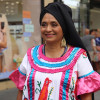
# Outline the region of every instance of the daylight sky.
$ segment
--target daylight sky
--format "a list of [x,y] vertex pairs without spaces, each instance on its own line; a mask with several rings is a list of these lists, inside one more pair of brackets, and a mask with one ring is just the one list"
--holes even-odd
[[73,8],[78,6],[80,1],[81,0],[62,0],[65,4]]

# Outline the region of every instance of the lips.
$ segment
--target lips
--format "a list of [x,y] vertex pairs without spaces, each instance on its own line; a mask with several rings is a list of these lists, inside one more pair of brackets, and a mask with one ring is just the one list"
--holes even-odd
[[52,37],[56,34],[45,34],[47,38],[48,37]]

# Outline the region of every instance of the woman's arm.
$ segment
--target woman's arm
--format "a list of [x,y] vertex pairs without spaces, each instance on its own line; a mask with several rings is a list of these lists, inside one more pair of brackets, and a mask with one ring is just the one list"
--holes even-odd
[[22,90],[18,90],[17,100],[22,100],[22,96],[23,92]]
[[97,51],[100,51],[100,46],[96,46]]
[[3,40],[4,41],[0,42],[0,47],[2,48],[6,48],[7,46],[7,41],[6,32],[6,28],[4,27],[5,28],[0,30],[3,34]]
[[81,100],[92,100],[92,94],[90,93],[85,94],[81,95]]
[[97,51],[96,48],[96,44],[94,39],[92,39],[91,42],[92,48],[94,53],[98,52]]
[[7,42],[6,33],[3,33],[3,40],[4,41],[0,42],[0,47],[2,48],[6,48],[7,46]]

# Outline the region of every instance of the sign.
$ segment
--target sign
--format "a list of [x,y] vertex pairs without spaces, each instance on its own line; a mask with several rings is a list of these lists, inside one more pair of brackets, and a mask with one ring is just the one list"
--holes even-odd
[[29,11],[23,11],[23,18],[31,18],[31,12]]
[[25,32],[34,32],[34,28],[33,24],[25,24]]
[[23,24],[30,24],[31,23],[31,19],[29,18],[23,18]]
[[24,32],[23,35],[25,37],[31,37],[32,33],[28,32]]
[[29,37],[25,37],[24,40],[25,42],[29,42]]

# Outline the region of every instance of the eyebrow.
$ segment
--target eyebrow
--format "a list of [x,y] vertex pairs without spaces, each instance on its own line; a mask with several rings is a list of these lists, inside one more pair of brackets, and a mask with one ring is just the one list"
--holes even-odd
[[[59,23],[56,21],[52,21],[49,23]],[[46,23],[46,21],[41,22],[44,23]]]

